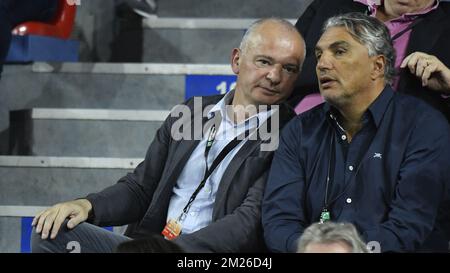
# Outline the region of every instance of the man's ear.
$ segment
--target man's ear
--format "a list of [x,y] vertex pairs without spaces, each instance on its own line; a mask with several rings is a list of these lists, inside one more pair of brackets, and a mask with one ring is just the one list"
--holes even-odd
[[385,56],[381,55],[379,55],[372,57],[374,58],[373,63],[373,69],[371,77],[373,81],[374,80],[380,77],[383,78],[384,78],[385,69],[386,65],[386,60]]
[[235,74],[239,74],[239,67],[241,54],[241,50],[238,48],[234,48],[232,52],[231,61],[232,70]]

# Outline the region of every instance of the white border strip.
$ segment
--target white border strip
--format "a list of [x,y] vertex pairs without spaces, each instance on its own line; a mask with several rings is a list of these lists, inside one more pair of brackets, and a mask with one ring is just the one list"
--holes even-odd
[[[192,18],[182,18],[178,17],[174,18],[166,17],[150,17],[152,18],[147,18],[142,21],[143,28],[147,28],[184,29],[215,29],[240,30],[244,30],[248,28],[252,23],[260,18]],[[298,19],[286,19],[294,25]]]
[[149,75],[153,74],[158,75],[234,75],[229,64],[186,64],[164,63],[67,63],[58,63],[36,62],[32,66],[32,71],[40,73],[80,73],[103,74],[142,74]]
[[104,158],[100,157],[96,158],[92,157],[54,157],[32,156],[0,156],[0,167],[29,167],[52,168],[75,168],[98,169],[133,169],[144,160],[141,158]]
[[68,109],[45,108],[32,108],[31,119],[49,119],[80,120],[95,120],[118,121],[164,121],[170,113],[170,111],[142,110],[117,110],[95,109],[74,109],[66,108]]
[[39,213],[40,212],[50,207],[42,206],[0,206],[0,217],[33,217]]

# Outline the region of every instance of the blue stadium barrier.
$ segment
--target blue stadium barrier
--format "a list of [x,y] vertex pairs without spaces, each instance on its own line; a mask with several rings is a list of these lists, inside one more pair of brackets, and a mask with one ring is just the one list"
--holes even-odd
[[185,99],[188,99],[194,96],[207,96],[211,95],[224,94],[229,91],[233,89],[236,83],[236,75],[213,75],[215,76],[207,75],[187,75],[185,78]]
[[79,42],[74,40],[65,40],[51,37],[32,35],[21,36],[13,35],[9,51],[5,62],[19,62],[42,61],[67,62],[78,62],[78,54]]

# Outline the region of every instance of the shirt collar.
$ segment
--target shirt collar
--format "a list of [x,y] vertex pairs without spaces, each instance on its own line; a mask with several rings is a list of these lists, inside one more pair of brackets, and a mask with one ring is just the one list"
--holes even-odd
[[217,112],[219,112],[222,118],[223,119],[224,119],[231,124],[233,124],[235,127],[241,125],[239,124],[248,123],[252,120],[256,119],[257,125],[257,127],[267,120],[274,112],[274,109],[272,109],[268,108],[268,111],[261,111],[254,115],[248,118],[244,121],[238,124],[233,123],[226,113],[226,106],[232,104],[232,101],[234,97],[235,90],[232,90],[225,94],[225,95],[218,103],[211,108],[207,115],[208,119],[210,119],[214,117]]
[[[382,92],[380,94],[372,103],[364,114],[362,119],[367,119],[371,116],[373,121],[377,128],[379,127],[385,112],[392,99],[394,95],[394,92],[390,86],[386,85]],[[324,110],[327,117],[331,118],[331,116],[340,116],[339,111],[333,106],[326,102],[324,106]]]
[[216,104],[213,107],[208,113],[207,115],[208,119],[210,119],[214,116],[216,112],[221,112],[219,113],[223,116],[221,117],[225,117],[228,115],[225,115],[225,110],[227,105],[231,105],[232,101],[234,97],[234,90],[229,91],[231,92],[226,93],[224,97]]
[[[396,19],[410,19],[414,18],[419,15],[423,15],[428,13],[433,10],[436,9],[441,1],[445,2],[445,0],[436,0],[435,4],[429,8],[426,9],[418,12],[411,13],[407,13]],[[354,0],[354,2],[357,2],[365,5],[369,7],[369,11],[372,15],[376,10],[376,9],[384,3],[384,0]]]
[[392,88],[388,85],[386,85],[384,89],[371,105],[369,106],[368,110],[371,114],[374,121],[377,127],[379,127],[385,112],[387,109],[394,95],[394,92]]

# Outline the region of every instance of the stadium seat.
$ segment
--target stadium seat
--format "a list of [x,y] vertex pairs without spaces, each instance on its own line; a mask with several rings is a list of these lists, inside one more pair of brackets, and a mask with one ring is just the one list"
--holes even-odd
[[55,18],[48,22],[38,22],[32,21],[23,23],[15,27],[12,32],[15,35],[21,35],[19,36],[30,35],[49,36],[67,40],[70,36],[73,28],[76,12],[76,5],[71,5],[65,0],[59,0],[58,10],[55,16]]

